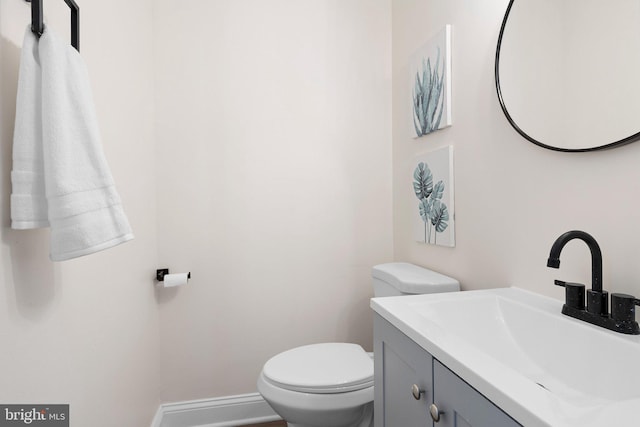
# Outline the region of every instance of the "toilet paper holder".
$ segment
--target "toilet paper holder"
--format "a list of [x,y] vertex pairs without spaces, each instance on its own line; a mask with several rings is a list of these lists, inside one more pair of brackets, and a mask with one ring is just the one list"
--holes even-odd
[[[168,268],[163,268],[165,269],[157,269],[156,272],[156,280],[160,282],[164,281],[164,276],[170,273]],[[191,279],[191,274],[189,271],[188,274],[187,278],[190,279]]]

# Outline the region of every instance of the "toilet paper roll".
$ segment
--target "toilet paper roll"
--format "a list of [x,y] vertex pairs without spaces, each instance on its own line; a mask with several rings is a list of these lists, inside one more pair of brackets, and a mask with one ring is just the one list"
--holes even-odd
[[189,279],[189,273],[178,273],[176,274],[168,274],[164,275],[164,279],[161,283],[161,286],[165,288],[179,286],[187,284]]

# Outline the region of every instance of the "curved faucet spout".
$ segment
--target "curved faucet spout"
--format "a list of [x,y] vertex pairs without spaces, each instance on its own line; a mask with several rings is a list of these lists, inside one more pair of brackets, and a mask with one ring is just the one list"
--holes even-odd
[[614,331],[627,334],[640,335],[640,327],[635,320],[635,304],[640,305],[640,300],[630,295],[614,293],[612,297],[611,314],[609,314],[608,293],[602,289],[602,255],[599,245],[591,235],[582,231],[575,230],[564,233],[553,243],[547,263],[548,267],[559,268],[560,264],[559,256],[565,245],[573,239],[583,240],[588,246],[591,252],[592,260],[592,289],[586,291],[586,311],[585,307],[585,285],[577,283],[569,283],[555,279],[554,284],[563,287],[565,291],[565,303],[562,308],[562,314]]
[[553,243],[547,263],[547,266],[553,268],[559,268],[560,264],[559,256],[562,250],[567,243],[574,239],[579,239],[585,242],[588,246],[591,252],[592,262],[592,290],[598,292],[602,292],[602,256],[600,248],[595,239],[589,234],[583,231],[573,230],[563,234]]

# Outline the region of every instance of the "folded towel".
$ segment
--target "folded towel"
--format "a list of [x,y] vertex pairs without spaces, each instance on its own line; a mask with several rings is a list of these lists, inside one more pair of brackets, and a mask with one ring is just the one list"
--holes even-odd
[[13,152],[13,170],[11,174],[12,186],[11,207],[12,229],[28,229],[48,226],[47,203],[45,194],[42,140],[41,71],[39,60],[37,39],[28,27],[24,39],[21,57],[16,105]]
[[[34,158],[41,157],[42,170],[35,161],[29,164],[35,171],[18,169],[23,165],[14,163],[14,194],[17,200],[22,199],[27,185],[21,181],[23,172],[33,173],[32,194],[37,196],[41,186],[36,181],[38,175],[43,177],[46,200],[48,224],[51,228],[50,257],[53,261],[61,261],[93,253],[130,240],[133,236],[101,147],[100,137],[87,72],[81,57],[76,50],[59,38],[47,27],[36,46],[37,54],[32,56],[40,63],[41,100],[40,107],[41,121],[39,125],[41,138],[14,139],[14,160],[17,153],[31,150],[20,147],[36,146]],[[12,227],[25,224],[20,217],[12,218]],[[35,212],[40,210],[39,197],[32,197]],[[24,41],[33,37],[28,30]],[[16,207],[16,214],[20,213],[22,207]],[[32,219],[33,225],[42,223]],[[37,96],[34,103],[38,105]]]

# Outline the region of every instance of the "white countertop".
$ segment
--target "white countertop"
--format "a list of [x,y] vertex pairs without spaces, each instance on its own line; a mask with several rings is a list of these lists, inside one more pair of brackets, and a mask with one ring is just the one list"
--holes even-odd
[[[477,291],[380,298],[371,299],[371,308],[392,324],[525,427],[545,426],[562,427],[619,427],[640,425],[640,336],[630,336],[606,330],[560,314],[563,302],[516,288],[503,288]],[[587,372],[594,369],[596,373],[591,377]]]

